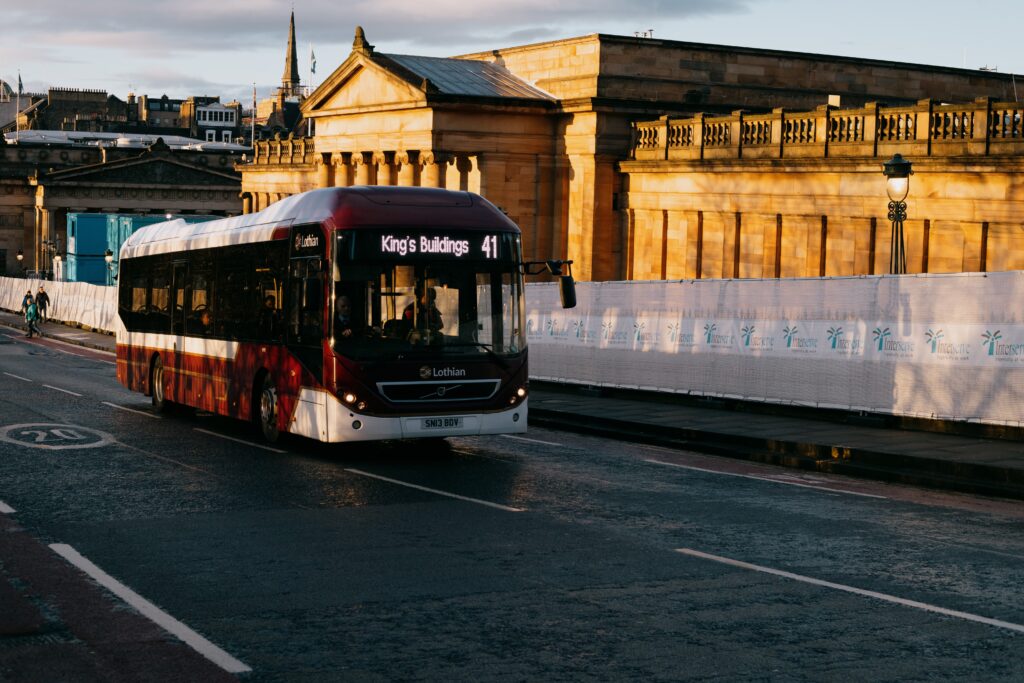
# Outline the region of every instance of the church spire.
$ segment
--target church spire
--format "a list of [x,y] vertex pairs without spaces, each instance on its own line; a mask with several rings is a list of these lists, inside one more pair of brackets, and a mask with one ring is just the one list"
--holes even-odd
[[292,11],[290,20],[288,44],[286,56],[284,72],[282,78],[282,93],[289,95],[300,95],[300,82],[295,35],[294,11]]

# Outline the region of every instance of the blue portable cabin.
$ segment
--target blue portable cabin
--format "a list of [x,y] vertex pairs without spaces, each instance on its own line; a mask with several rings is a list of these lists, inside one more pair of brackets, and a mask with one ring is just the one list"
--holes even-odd
[[103,256],[107,248],[106,231],[106,214],[70,213],[67,216],[67,245],[65,279],[69,281],[76,281],[97,284],[107,284],[107,265]]
[[[193,223],[216,219],[223,216],[202,215],[68,213],[67,218],[67,252],[64,280],[75,281],[101,285],[112,284],[117,272],[117,262],[121,244],[136,231],[144,226],[180,217],[189,223]],[[108,269],[104,254],[108,249],[113,253],[113,261]]]

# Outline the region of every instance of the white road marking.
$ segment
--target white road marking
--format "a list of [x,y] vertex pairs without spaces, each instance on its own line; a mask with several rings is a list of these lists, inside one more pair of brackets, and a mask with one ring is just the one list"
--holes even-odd
[[16,512],[15,509],[11,507],[2,501],[0,501],[0,513],[5,514],[11,514]]
[[69,545],[65,544],[52,544],[48,547],[120,598],[140,613],[191,647],[197,652],[221,668],[231,673],[240,673],[251,672],[251,668],[226,652],[193,630],[109,575]]
[[675,552],[736,567],[773,575],[815,585],[873,598],[900,605],[919,609],[997,627],[1024,633],[1024,625],[1004,621],[960,611],[945,608],[909,599],[822,580],[785,571],[739,561],[686,548],[678,548]]
[[851,495],[870,498],[888,500],[886,496],[865,493],[789,481],[789,477],[783,478],[777,478],[720,471],[711,469],[666,462],[653,459],[645,459],[645,462],[671,467],[709,473],[743,478],[810,489],[818,491]]
[[526,509],[512,507],[492,502],[464,496],[418,485],[374,474],[356,469],[346,468],[346,471],[359,475],[376,479],[402,486],[435,494],[478,504],[511,512],[522,512]]
[[72,334],[65,333],[61,334],[53,334],[50,336],[55,337],[73,339],[83,339],[88,338],[92,335],[84,334]]
[[553,446],[557,446],[561,447],[562,444],[546,441],[539,440],[516,436],[514,435],[503,434],[499,436],[506,438],[540,444]]
[[5,372],[3,374],[22,381],[29,382],[33,382],[33,380],[28,379],[11,373]]
[[101,402],[101,403],[110,407],[124,411],[134,413],[156,419],[163,419],[158,415],[147,412],[133,409],[121,406],[108,402]]
[[52,389],[68,394],[78,397],[80,397],[83,395],[78,393],[50,385],[44,384],[44,387]]
[[194,428],[195,431],[235,442],[281,454],[287,453],[287,451],[274,448],[242,439],[236,438],[200,428]]

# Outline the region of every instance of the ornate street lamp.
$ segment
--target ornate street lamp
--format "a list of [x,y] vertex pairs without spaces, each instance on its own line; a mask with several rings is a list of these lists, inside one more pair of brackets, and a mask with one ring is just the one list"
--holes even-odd
[[897,153],[888,161],[883,164],[883,173],[887,179],[886,190],[890,201],[888,207],[888,218],[892,223],[892,229],[889,274],[906,274],[906,255],[904,245],[904,223],[907,207],[905,201],[909,191],[909,177],[912,173],[912,164]]
[[24,257],[23,249],[19,249],[16,254],[16,258],[18,262],[19,269],[21,272],[22,277],[24,277],[24,269],[22,264]]
[[112,269],[113,253],[109,248],[105,250],[104,257],[107,267],[107,284],[109,287],[112,283]]

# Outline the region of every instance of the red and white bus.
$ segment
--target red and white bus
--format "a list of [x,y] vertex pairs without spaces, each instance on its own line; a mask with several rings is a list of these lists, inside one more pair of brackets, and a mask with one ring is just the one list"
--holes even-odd
[[[120,250],[117,376],[126,387],[152,396],[153,405],[160,412],[176,404],[257,423],[267,441],[287,432],[329,442],[525,432],[527,424],[528,384],[523,277],[535,263],[522,262],[520,230],[497,207],[475,194],[423,188],[357,187],[315,190],[286,198],[257,213],[196,224],[175,220],[148,226],[133,234]],[[562,277],[564,306],[574,305],[571,276],[560,273],[564,261],[547,262],[549,271]]]

